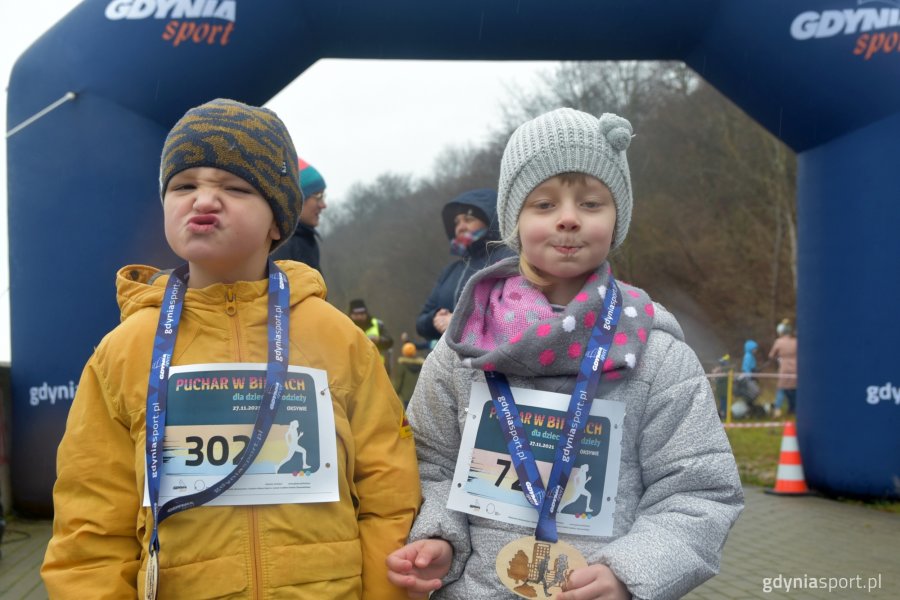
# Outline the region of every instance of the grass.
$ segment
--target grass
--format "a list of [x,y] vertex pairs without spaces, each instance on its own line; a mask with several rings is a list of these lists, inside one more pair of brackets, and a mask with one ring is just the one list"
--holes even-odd
[[774,487],[782,436],[782,429],[777,427],[766,427],[764,428],[730,429],[725,430],[730,442],[737,462],[741,481],[745,484],[769,488]]
[[[783,431],[778,427],[764,427],[766,428],[725,429],[734,453],[742,483],[767,488],[774,488]],[[836,500],[886,512],[900,514],[900,501],[879,500],[867,501],[843,498],[835,498]]]

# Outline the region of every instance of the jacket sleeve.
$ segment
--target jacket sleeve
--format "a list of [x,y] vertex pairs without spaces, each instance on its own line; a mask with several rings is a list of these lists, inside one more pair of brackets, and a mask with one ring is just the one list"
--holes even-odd
[[133,598],[137,596],[137,578],[141,563],[141,548],[136,529],[137,516],[141,503],[136,484],[134,444],[126,424],[119,420],[111,409],[111,396],[99,374],[95,354],[85,367],[67,419],[66,429],[57,454],[57,479],[53,491],[54,511],[53,534],[47,549],[41,573],[50,598]]
[[439,299],[441,290],[453,267],[457,263],[450,263],[442,272],[439,277],[437,282],[432,289],[416,321],[416,331],[422,337],[428,340],[436,340],[440,338],[442,334],[433,326],[433,319],[437,311],[445,307],[441,306]]
[[717,415],[711,390],[698,359],[688,345],[673,339],[651,384],[648,403],[640,421],[637,444],[645,489],[638,505],[635,520],[629,532],[603,548],[600,562],[607,564],[637,599],[665,600],[679,598],[718,572],[721,554],[728,532],[743,508],[743,494],[733,454]]
[[436,313],[440,308],[437,304],[434,298],[438,290],[437,285],[431,292],[416,321],[416,331],[422,337],[428,340],[438,339],[442,335],[436,329],[433,324],[433,319]]
[[445,585],[458,579],[471,552],[471,546],[467,514],[451,510],[446,507],[461,441],[457,410],[461,395],[465,395],[464,401],[468,400],[469,390],[461,382],[462,376],[459,369],[453,370],[454,354],[442,339],[429,355],[424,364],[408,407],[410,420],[416,439],[416,448],[422,485],[423,503],[409,538],[410,542],[428,538],[442,538],[453,546],[453,560],[449,573],[443,580]]
[[358,519],[363,558],[363,598],[378,600],[403,596],[402,592],[388,581],[385,560],[389,554],[404,545],[421,499],[413,438],[403,427],[404,419],[402,404],[395,394],[379,356],[370,345],[364,345],[365,350],[355,356],[363,365],[359,371],[361,375],[352,391],[352,407],[348,415],[355,449],[354,468],[354,483],[358,504]]

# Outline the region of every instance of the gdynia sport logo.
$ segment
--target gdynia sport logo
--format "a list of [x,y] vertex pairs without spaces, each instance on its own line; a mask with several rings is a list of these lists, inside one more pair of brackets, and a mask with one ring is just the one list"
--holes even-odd
[[791,36],[798,41],[818,40],[840,36],[856,36],[851,53],[868,61],[878,54],[900,53],[900,9],[900,0],[856,0],[855,7],[839,10],[808,11],[798,14],[793,20],[790,27]]
[[55,405],[58,400],[73,400],[77,391],[78,386],[74,381],[70,380],[67,385],[54,385],[44,381],[38,386],[33,386],[29,388],[29,401],[32,406],[37,406],[42,402],[47,402],[51,405]]
[[893,402],[896,406],[900,406],[900,387],[896,387],[889,381],[881,386],[874,385],[866,387],[866,401],[872,405],[876,405],[882,402]]
[[153,19],[166,20],[161,37],[176,47],[185,43],[227,46],[233,33],[236,17],[236,0],[113,0],[106,6],[105,13],[106,18],[113,21]]

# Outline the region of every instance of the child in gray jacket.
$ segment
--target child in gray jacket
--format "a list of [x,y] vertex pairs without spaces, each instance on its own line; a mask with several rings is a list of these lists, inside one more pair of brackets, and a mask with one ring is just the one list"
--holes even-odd
[[686,344],[676,319],[642,290],[615,280],[607,257],[625,241],[632,213],[632,189],[626,153],[633,134],[630,122],[611,113],[596,117],[571,109],[557,109],[525,123],[513,133],[502,158],[497,212],[504,241],[519,254],[480,271],[467,283],[448,330],[425,363],[409,407],[409,419],[415,434],[424,501],[407,545],[388,556],[389,579],[414,598],[494,600],[519,596],[576,600],[592,598],[677,599],[717,573],[726,535],[744,506],[734,457],[717,415],[714,398],[697,356]]

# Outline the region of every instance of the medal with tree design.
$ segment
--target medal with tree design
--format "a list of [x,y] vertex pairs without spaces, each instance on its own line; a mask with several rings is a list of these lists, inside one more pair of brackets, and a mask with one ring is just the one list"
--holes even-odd
[[560,591],[565,591],[569,575],[575,569],[587,566],[587,562],[578,550],[566,542],[559,541],[555,543],[538,541],[534,536],[517,539],[506,545],[498,554],[496,562],[496,572],[503,585],[518,596],[526,598],[548,598]]

